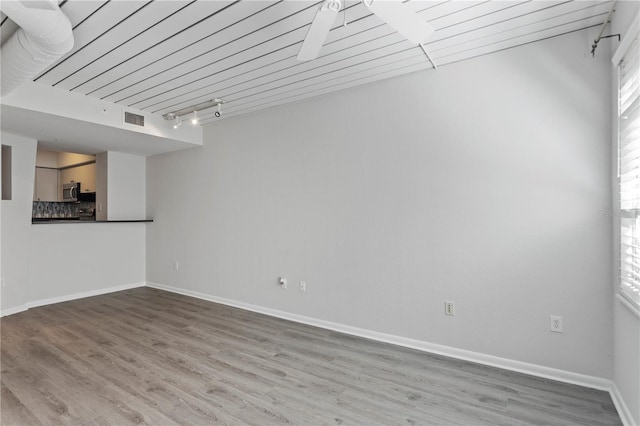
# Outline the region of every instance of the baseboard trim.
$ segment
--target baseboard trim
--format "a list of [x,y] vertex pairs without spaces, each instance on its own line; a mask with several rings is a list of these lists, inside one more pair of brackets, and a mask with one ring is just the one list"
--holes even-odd
[[101,295],[146,286],[146,282],[140,282],[136,283],[128,284],[123,285],[99,289],[56,297],[28,302],[25,305],[27,309],[53,304],[70,301],[83,298]]
[[611,397],[615,406],[619,416],[624,426],[637,426],[638,424],[634,420],[630,410],[626,404],[622,395],[614,382],[613,381],[610,391]]
[[0,311],[0,317],[16,314],[32,308],[53,304],[65,302],[78,299],[95,296],[142,287],[144,287],[148,284],[145,282],[140,282],[129,284],[105,288],[72,294],[51,298],[27,302],[23,305],[7,309]]
[[18,306],[10,308],[3,310],[0,311],[0,317],[2,317],[19,313],[28,310],[27,306],[23,305]]
[[523,362],[456,348],[374,331],[277,310],[193,291],[157,283],[147,282],[148,287],[154,288],[201,299],[296,322],[331,330],[347,334],[436,354],[517,372],[577,385],[611,392],[612,384],[610,380]]

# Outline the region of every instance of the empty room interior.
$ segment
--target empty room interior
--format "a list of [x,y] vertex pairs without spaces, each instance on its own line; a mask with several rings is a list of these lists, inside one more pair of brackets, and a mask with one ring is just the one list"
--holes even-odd
[[2,190],[0,287],[1,425],[73,424],[96,425],[146,424],[549,425],[640,425],[640,2],[634,1],[449,1],[431,0],[215,1],[3,0],[0,4]]

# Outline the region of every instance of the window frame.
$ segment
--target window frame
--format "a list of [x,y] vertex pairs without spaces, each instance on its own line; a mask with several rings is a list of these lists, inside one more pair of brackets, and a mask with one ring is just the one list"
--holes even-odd
[[[623,185],[629,186],[629,181],[623,177],[628,170],[629,159],[623,160],[623,150],[627,149],[629,145],[623,145],[623,128],[632,128],[640,125],[640,115],[637,110],[640,97],[635,91],[631,93],[635,100],[626,104],[626,111],[622,111],[622,68],[631,53],[631,60],[640,61],[640,17],[636,16],[612,58],[612,62],[617,74],[616,99],[616,128],[618,176],[618,189],[620,197],[618,203],[620,213],[617,225],[619,236],[619,265],[618,283],[616,291],[621,302],[640,317],[640,261],[640,201],[630,202],[628,196],[630,192],[636,200],[640,200],[640,166],[634,167],[637,174],[633,181],[632,189],[628,191],[623,191]],[[632,125],[624,122],[623,113],[630,110],[637,115]],[[635,158],[640,159],[640,148],[631,147]],[[636,69],[638,79],[640,79],[640,69]]]

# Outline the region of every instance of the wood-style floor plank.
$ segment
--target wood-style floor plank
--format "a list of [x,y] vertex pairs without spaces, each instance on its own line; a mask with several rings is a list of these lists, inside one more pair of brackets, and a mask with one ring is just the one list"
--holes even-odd
[[1,319],[1,381],[0,424],[6,425],[69,424],[97,425],[130,424],[170,425],[175,424],[267,425],[374,424],[457,425],[617,425],[621,423],[608,393],[363,339],[150,288],[141,288],[37,308]]

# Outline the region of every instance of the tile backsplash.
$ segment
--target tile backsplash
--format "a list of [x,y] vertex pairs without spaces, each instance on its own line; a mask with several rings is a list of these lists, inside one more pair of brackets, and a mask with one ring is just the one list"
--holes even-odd
[[79,217],[79,213],[80,209],[95,209],[95,202],[79,202],[75,203],[63,202],[54,202],[34,201],[32,209],[32,218],[72,218]]

